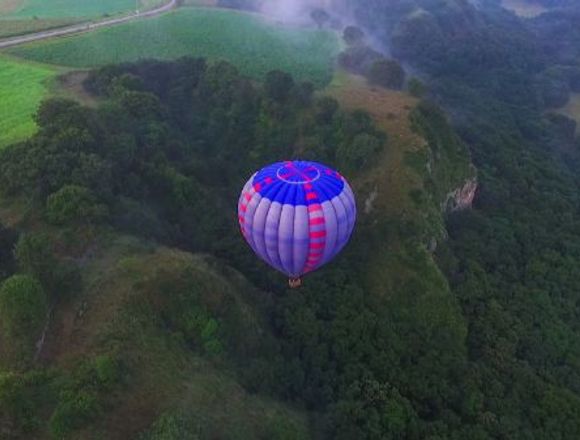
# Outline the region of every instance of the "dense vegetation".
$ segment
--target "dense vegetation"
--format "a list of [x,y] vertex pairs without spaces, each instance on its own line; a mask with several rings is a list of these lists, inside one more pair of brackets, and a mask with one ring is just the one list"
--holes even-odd
[[[45,100],[35,117],[40,131],[28,141],[8,147],[0,153],[0,183],[4,197],[32,199],[32,215],[45,226],[39,231],[22,235],[15,247],[13,263],[9,251],[2,261],[5,279],[0,294],[0,313],[17,320],[7,321],[2,336],[6,345],[22,347],[24,351],[2,357],[3,370],[0,383],[0,406],[13,435],[49,430],[56,439],[97,421],[111,404],[106,392],[127,385],[123,376],[135,361],[129,356],[136,348],[122,338],[124,350],[97,345],[104,355],[62,371],[32,371],[35,341],[39,340],[47,308],[65,309],[79,291],[88,289],[85,251],[106,241],[107,234],[129,233],[153,242],[211,254],[243,271],[262,288],[270,288],[273,274],[260,266],[243,243],[230,216],[231,201],[236,199],[241,183],[261,163],[297,155],[358,168],[368,166],[383,147],[386,135],[378,131],[364,111],[344,112],[331,98],[314,98],[311,83],[296,83],[291,76],[278,70],[267,73],[263,86],[256,86],[228,63],[186,58],[173,63],[150,62],[106,67],[90,74],[86,86],[106,101],[94,110],[63,99]],[[141,301],[129,298],[122,312],[145,327],[134,334],[160,334],[154,324],[159,321],[169,331],[149,338],[168,338],[172,333],[183,340],[179,356],[201,356],[238,369],[238,379],[248,390],[302,401],[299,366],[288,371],[286,358],[293,359],[292,351],[270,335],[288,326],[282,313],[280,323],[251,323],[239,303],[227,298],[235,289],[198,263],[185,261],[134,285]],[[266,438],[300,438],[303,423],[286,409],[274,407],[277,419],[265,417],[246,434],[255,439],[255,428]],[[178,404],[174,412],[164,416],[150,430],[171,430],[174,423],[212,434],[231,428],[232,419],[223,426],[196,419],[181,420]],[[25,292],[18,297],[34,305],[26,314],[12,312],[23,306],[11,300],[16,289]],[[310,404],[325,409],[331,402],[317,400],[322,384],[313,384]],[[116,341],[127,329],[124,320],[111,336]],[[126,271],[135,266],[138,256],[119,263]],[[155,352],[146,356],[162,356],[148,341],[146,348]],[[246,403],[243,412],[263,403]],[[10,245],[16,239],[3,230]],[[38,395],[38,400],[29,401],[29,394]],[[159,292],[176,292],[168,296],[159,296]],[[260,333],[255,330],[256,325],[266,327]],[[267,301],[259,307],[271,308]]]
[[[381,32],[383,42],[391,44],[394,54],[425,74],[433,96],[448,108],[462,137],[470,145],[474,162],[479,171],[480,185],[474,211],[451,215],[448,223],[449,241],[438,249],[439,260],[460,303],[467,327],[468,371],[464,379],[463,391],[480,389],[466,401],[462,411],[463,423],[474,423],[467,438],[577,438],[580,434],[580,391],[576,374],[580,341],[578,322],[578,288],[575,273],[580,261],[579,210],[577,157],[573,130],[565,120],[543,115],[544,108],[564,104],[571,89],[576,91],[578,68],[573,53],[578,50],[574,13],[547,13],[525,24],[499,8],[479,10],[465,2],[455,2],[446,6],[425,1],[401,2],[397,11],[372,1],[360,2],[359,18],[365,25]],[[451,424],[442,436],[456,435]],[[418,4],[422,7],[422,13],[412,12]],[[387,13],[390,26],[384,26]]]
[[[20,350],[3,354],[0,375],[0,419],[14,437],[46,434],[59,439],[85,430],[125,438],[140,432],[147,439],[213,438],[446,439],[576,439],[580,437],[580,287],[577,275],[580,258],[580,202],[575,128],[566,117],[547,112],[578,90],[576,14],[553,12],[526,22],[491,4],[479,9],[467,2],[360,0],[353,12],[359,23],[424,80],[409,80],[409,90],[428,97],[410,112],[410,125],[427,145],[406,154],[404,165],[421,180],[408,192],[414,206],[397,218],[362,210],[353,242],[333,265],[311,276],[300,292],[287,292],[280,277],[257,262],[239,237],[231,215],[242,181],[264,162],[300,156],[333,164],[348,172],[361,195],[386,183],[365,179],[388,154],[391,142],[364,111],[344,111],[336,100],[313,93],[313,86],[278,70],[265,73],[260,85],[248,80],[229,63],[187,58],[169,63],[151,61],[105,67],[91,73],[85,86],[102,101],[93,109],[60,98],[44,102],[36,115],[38,135],[0,151],[0,186],[4,200],[30,201],[18,229],[0,228],[0,308],[3,344]],[[77,318],[88,307],[112,303],[95,322],[108,324],[91,338],[92,354],[45,369],[36,361],[35,342],[42,337],[43,317],[66,309],[78,300]],[[450,191],[474,176],[464,150],[464,141],[478,170],[479,187],[473,210],[449,213],[443,230],[441,215]],[[115,418],[130,415],[120,394],[146,399],[148,391],[164,403],[134,422],[132,431],[116,431]],[[345,36],[350,46],[342,56],[353,69],[382,57],[351,28]],[[459,137],[436,104],[448,109]]]

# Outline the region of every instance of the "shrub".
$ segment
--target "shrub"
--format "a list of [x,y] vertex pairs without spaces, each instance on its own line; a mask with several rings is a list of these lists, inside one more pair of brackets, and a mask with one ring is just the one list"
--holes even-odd
[[0,222],[0,281],[12,273],[15,268],[15,264],[13,252],[13,248],[16,243],[18,236],[17,232],[9,228],[4,227]]
[[41,285],[36,279],[28,275],[14,275],[6,280],[0,287],[0,326],[7,356],[12,363],[19,364],[29,361],[33,355],[35,344],[43,325],[48,308],[47,300]]
[[407,87],[410,94],[416,98],[420,98],[424,96],[427,91],[425,84],[418,79],[416,78],[411,78],[408,83]]
[[106,355],[102,355],[95,358],[93,362],[94,373],[99,385],[103,389],[109,389],[121,381],[122,377],[122,372],[121,365],[117,360],[110,356]]
[[34,370],[29,372],[21,374],[9,372],[5,373],[0,372],[0,426],[12,426],[12,434],[21,438],[28,438],[26,434],[31,432],[38,427],[40,421],[38,412],[44,402],[49,398],[51,393],[50,384],[51,375],[43,371]]
[[399,90],[403,87],[405,79],[405,72],[399,63],[393,60],[386,59],[382,59],[376,61],[371,65],[366,74],[368,81],[372,84],[381,86],[386,88]]
[[100,414],[101,410],[96,394],[92,392],[82,391],[75,393],[65,393],[64,398],[54,411],[49,422],[50,432],[53,437],[59,439],[65,437],[73,431],[80,428],[93,420]]
[[66,185],[59,190],[48,197],[46,205],[46,216],[48,221],[54,224],[61,225],[84,222],[89,223],[97,222],[101,221],[107,217],[107,207],[99,203],[96,198],[90,190],[84,187],[75,185]]
[[53,253],[52,244],[49,238],[46,234],[36,233],[38,234],[25,234],[21,235],[16,245],[14,252],[18,267],[23,272],[33,276],[39,280],[46,289],[50,290],[54,287],[56,282],[55,271],[58,263]]
[[364,41],[365,35],[363,31],[359,28],[355,26],[347,26],[343,32],[343,41],[350,46],[359,45]]
[[181,412],[165,412],[154,422],[149,431],[140,437],[141,440],[176,440],[187,439],[196,440],[201,438],[201,430],[196,422]]
[[384,59],[380,53],[365,45],[356,45],[348,48],[339,54],[338,61],[339,66],[349,71],[360,74],[363,74],[368,71],[372,64],[378,60]]
[[339,145],[337,149],[337,159],[343,169],[350,169],[355,170],[367,165],[374,156],[381,150],[383,142],[380,138],[366,133],[356,135],[350,142],[344,142]]

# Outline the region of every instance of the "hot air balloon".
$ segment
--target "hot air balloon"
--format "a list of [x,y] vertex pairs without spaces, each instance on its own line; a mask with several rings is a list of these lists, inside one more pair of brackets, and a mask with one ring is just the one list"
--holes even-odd
[[285,161],[269,165],[254,174],[245,185],[241,193],[238,204],[238,218],[242,235],[257,255],[271,266],[289,277],[289,286],[294,287],[301,286],[301,276],[317,269],[331,260],[347,243],[352,232],[356,218],[356,207],[354,195],[345,178],[336,171],[320,163],[305,161]]

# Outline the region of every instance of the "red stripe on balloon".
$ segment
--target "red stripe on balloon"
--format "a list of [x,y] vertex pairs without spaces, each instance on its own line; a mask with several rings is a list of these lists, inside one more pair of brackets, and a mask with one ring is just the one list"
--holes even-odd
[[[322,259],[326,241],[326,233],[325,220],[320,203],[314,203],[308,207],[309,219],[309,225],[310,229],[309,234],[309,239],[310,237],[307,259],[305,263],[304,272],[307,273],[315,269]],[[311,183],[305,183],[304,187],[306,191],[306,200],[313,201],[318,200],[318,196]],[[312,230],[314,226],[318,230]]]

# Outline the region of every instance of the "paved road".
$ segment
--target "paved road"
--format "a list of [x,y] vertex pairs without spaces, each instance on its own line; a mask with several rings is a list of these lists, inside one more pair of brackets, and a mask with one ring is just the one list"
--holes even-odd
[[68,26],[52,30],[49,30],[6,39],[0,39],[0,49],[28,43],[34,41],[89,31],[91,30],[118,24],[141,18],[154,16],[173,9],[176,5],[178,0],[169,0],[169,2],[155,9],[142,12],[135,13],[131,15],[114,18],[92,23],[86,23]]

